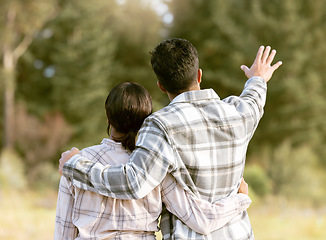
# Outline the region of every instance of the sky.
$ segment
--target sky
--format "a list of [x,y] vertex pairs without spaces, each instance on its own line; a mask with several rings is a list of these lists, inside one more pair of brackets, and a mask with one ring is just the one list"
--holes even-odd
[[[145,3],[143,4],[150,4],[151,7],[155,10],[158,15],[162,17],[163,22],[167,24],[171,24],[173,20],[173,16],[171,12],[170,14],[168,7],[165,3],[171,1],[172,0],[141,0]],[[129,0],[115,0],[120,4],[124,4]]]

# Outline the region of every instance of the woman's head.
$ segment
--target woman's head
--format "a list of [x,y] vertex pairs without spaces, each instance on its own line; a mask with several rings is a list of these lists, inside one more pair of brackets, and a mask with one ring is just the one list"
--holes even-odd
[[105,105],[106,112],[109,125],[108,128],[108,135],[110,126],[114,127],[116,131],[123,134],[123,137],[114,140],[122,143],[125,148],[131,151],[133,151],[135,147],[135,139],[138,132],[145,118],[152,113],[152,100],[150,95],[146,89],[140,85],[136,83],[128,82],[123,83],[119,84],[112,89],[106,100]]

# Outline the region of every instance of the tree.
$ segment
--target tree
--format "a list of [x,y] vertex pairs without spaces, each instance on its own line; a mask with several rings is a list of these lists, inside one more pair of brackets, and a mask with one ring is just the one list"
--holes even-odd
[[2,17],[0,20],[1,22],[0,34],[2,37],[0,41],[0,55],[2,59],[1,70],[1,78],[3,82],[4,93],[4,98],[3,102],[4,106],[4,147],[12,150],[14,141],[14,113],[15,101],[16,79],[16,69],[18,61],[33,41],[36,33],[44,26],[44,24],[53,19],[59,12],[59,7],[56,1],[51,1],[29,0],[25,1],[13,0],[2,0],[0,13]]
[[120,82],[127,81],[134,81],[142,84],[150,90],[156,88],[156,82],[153,74],[149,64],[149,52],[160,38],[159,32],[160,20],[152,8],[141,1],[129,1],[121,5],[112,0],[103,0],[94,2],[75,0],[68,3],[56,19],[44,27],[19,63],[20,69],[18,79],[19,83],[18,96],[21,100],[28,103],[28,108],[31,113],[40,117],[45,116],[47,112],[56,110],[63,113],[66,119],[74,130],[73,136],[69,145],[73,145],[82,147],[97,143],[105,136],[106,120],[104,109],[104,101],[111,88]]
[[[149,52],[161,39],[160,33],[161,19],[155,12],[148,1],[138,0],[131,0],[123,2],[114,0],[99,0],[95,1],[79,0],[54,0],[43,2],[38,0],[14,1],[4,1],[0,10],[4,13],[13,8],[17,12],[12,29],[6,28],[15,37],[9,41],[4,38],[0,39],[1,46],[8,42],[13,46],[18,46],[25,36],[31,36],[15,61],[14,71],[12,72],[14,87],[12,96],[11,107],[7,107],[13,114],[15,106],[15,120],[7,120],[4,125],[0,120],[0,127],[4,126],[7,130],[15,128],[17,133],[8,140],[7,133],[4,138],[7,146],[14,149],[22,159],[22,165],[28,180],[43,179],[51,175],[48,170],[55,165],[61,152],[73,146],[81,148],[99,143],[102,138],[107,136],[106,131],[106,118],[104,108],[104,101],[111,88],[121,81],[132,81],[142,83],[151,93],[155,98],[157,89],[155,78],[150,67],[150,57]],[[4,165],[8,165],[8,160],[13,157],[2,158]],[[3,75],[1,75],[0,90],[4,86]],[[4,34],[5,28],[0,30]],[[5,23],[5,18],[0,20]]]
[[97,1],[96,4],[88,1],[69,1],[55,20],[45,26],[20,62],[19,87],[18,93],[20,99],[28,103],[29,111],[41,118],[50,112],[57,111],[62,113],[68,122],[74,128],[72,141],[79,146],[84,146],[98,142],[101,136],[105,136],[105,123],[104,102],[109,89],[113,84],[110,80],[113,67],[113,56],[117,44],[112,27],[115,23],[115,14],[116,8],[115,1]]
[[150,0],[130,0],[120,6],[119,11],[117,11],[117,23],[115,26],[114,30],[118,39],[117,47],[115,53],[115,59],[114,70],[111,75],[116,82],[131,81],[138,82],[148,89],[153,97],[154,103],[154,108],[158,109],[162,107],[161,101],[164,101],[164,94],[160,94],[160,90],[157,88],[156,81],[156,77],[151,68],[150,63],[150,56],[149,52],[162,40],[161,31],[163,27],[162,19],[157,14],[152,7]]

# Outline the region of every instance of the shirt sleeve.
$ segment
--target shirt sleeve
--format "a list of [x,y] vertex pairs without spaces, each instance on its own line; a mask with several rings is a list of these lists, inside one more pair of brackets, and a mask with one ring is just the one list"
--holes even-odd
[[219,200],[214,203],[211,203],[205,200],[199,198],[185,191],[175,180],[169,173],[162,183],[162,200],[165,205],[167,210],[176,216],[185,224],[190,228],[198,233],[206,235],[222,227],[231,220],[249,207],[251,203],[251,199],[246,195],[241,193]]
[[160,184],[168,172],[174,169],[174,161],[173,150],[164,130],[156,121],[149,117],[145,121],[139,133],[136,145],[136,148],[130,156],[130,160],[127,164],[115,165],[116,166],[108,165],[105,166],[99,163],[95,163],[80,155],[76,155],[69,160],[63,167],[63,175],[71,181],[76,187],[86,190],[96,192],[103,195],[118,199],[138,199],[144,197]]
[[224,99],[222,101],[235,106],[238,113],[242,115],[244,120],[246,123],[248,132],[253,132],[257,126],[259,121],[263,115],[264,111],[264,107],[266,100],[267,88],[267,84],[263,78],[259,77],[252,77],[247,81],[241,94],[239,97],[235,96],[231,96]]
[[77,238],[78,230],[74,225],[72,220],[74,204],[74,194],[75,194],[73,185],[65,178],[61,177],[59,188],[57,203],[56,215],[54,235],[54,239],[56,240],[69,239],[73,239]]

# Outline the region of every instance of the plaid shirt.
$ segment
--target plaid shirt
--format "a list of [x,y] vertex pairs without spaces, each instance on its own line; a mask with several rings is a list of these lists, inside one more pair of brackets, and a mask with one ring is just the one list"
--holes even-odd
[[[261,77],[252,77],[246,83],[243,91],[239,97],[231,96],[222,101],[212,89],[185,92],[179,95],[166,107],[154,113],[146,119],[139,133],[136,150],[131,154],[129,162],[125,165],[113,166],[94,163],[80,156],[73,157],[64,165],[63,174],[72,181],[75,186],[115,198],[124,199],[131,199],[142,198],[152,191],[163,180],[167,173],[171,173],[182,187],[187,191],[192,192],[203,199],[213,202],[227,196],[236,194],[243,173],[248,145],[262,115],[266,97],[267,84]],[[246,210],[220,229],[208,235],[201,235],[194,232],[173,215],[166,213],[162,216],[161,228],[165,239],[254,239],[251,225]]]
[[[83,190],[73,186],[65,177],[61,177],[59,189],[54,239],[134,239],[154,239],[154,231],[158,231],[158,221],[162,208],[162,200],[169,210],[180,218],[184,222],[197,231],[206,234],[224,225],[230,220],[246,209],[250,205],[251,201],[247,195],[240,194],[220,200],[213,205],[207,201],[201,200],[190,194],[185,192],[183,188],[177,184],[172,175],[167,175],[163,182],[145,197],[138,200],[119,200],[103,196],[93,192]],[[125,163],[129,160],[129,155],[121,144],[105,138],[100,145],[90,147],[81,151],[82,156],[86,157],[94,162],[115,165]]]

